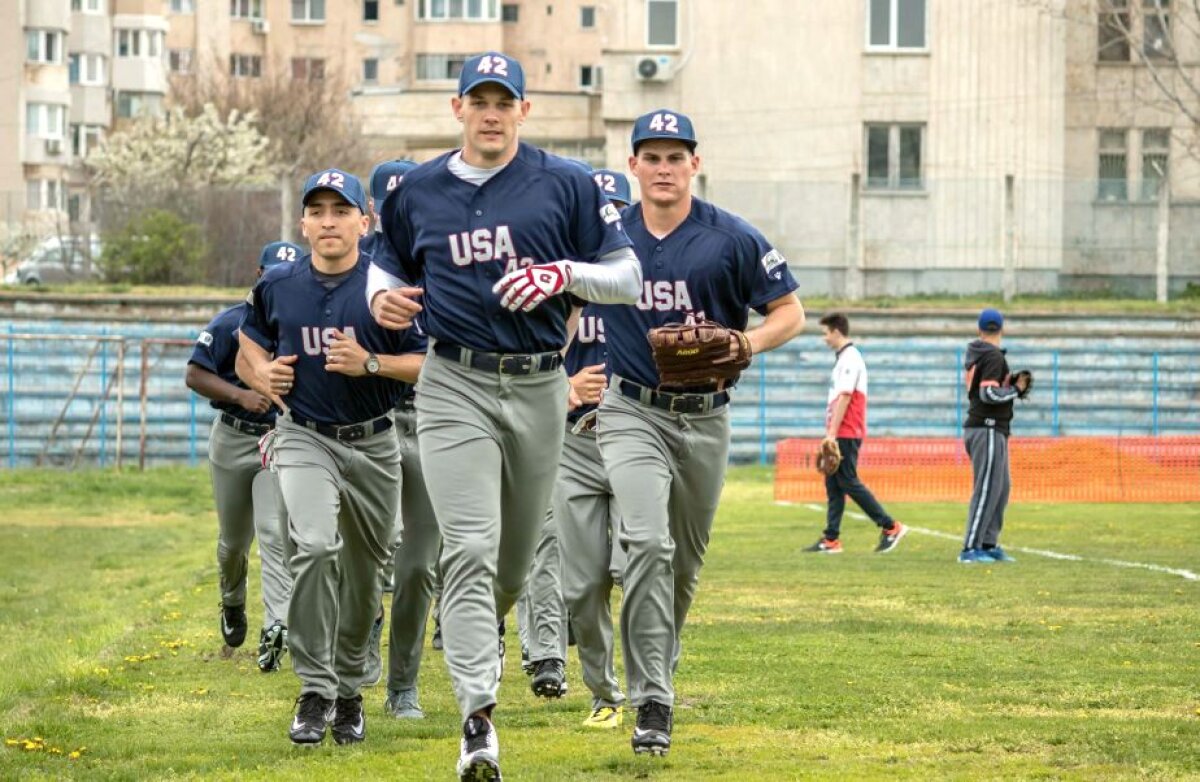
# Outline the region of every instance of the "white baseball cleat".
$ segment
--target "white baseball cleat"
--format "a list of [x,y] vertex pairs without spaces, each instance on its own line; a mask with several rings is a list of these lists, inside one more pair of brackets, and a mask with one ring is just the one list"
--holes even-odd
[[477,716],[470,716],[464,724],[459,760],[457,768],[460,782],[497,782],[502,779],[499,763],[499,750],[498,737],[494,726],[488,718]]

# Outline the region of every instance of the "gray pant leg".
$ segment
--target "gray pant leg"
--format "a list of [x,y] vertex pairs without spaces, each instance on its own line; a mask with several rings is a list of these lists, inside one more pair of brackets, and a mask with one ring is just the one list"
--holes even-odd
[[621,624],[628,693],[632,705],[639,706],[650,700],[669,705],[674,703],[672,676],[681,652],[680,634],[694,596],[724,478],[729,444],[728,408],[704,415],[675,415],[639,404],[607,391],[601,404],[598,430],[599,444],[622,521],[621,540],[627,555]]
[[266,628],[276,623],[286,624],[292,584],[283,542],[287,524],[285,506],[279,488],[278,476],[267,469],[260,469],[253,482],[254,509],[254,520],[261,566],[262,598],[264,609],[262,626]]
[[547,511],[526,587],[521,593],[528,596],[528,646],[530,662],[536,662],[548,659],[558,659],[565,662],[567,654],[567,610],[563,601],[557,524],[552,511]]
[[968,511],[964,549],[973,549],[995,545],[999,535],[1004,510],[1009,494],[1009,473],[1007,436],[989,427],[964,429],[964,444],[972,461],[973,475],[973,491]]
[[533,566],[525,587],[521,592],[515,604],[515,614],[519,641],[522,649],[527,653],[530,646],[530,629],[534,623],[532,603],[529,596]]
[[613,631],[610,600],[613,583],[611,570],[613,549],[624,552],[612,538],[612,529],[616,523],[615,508],[594,434],[572,434],[567,432],[554,493],[554,512],[558,529],[563,597],[571,616],[584,683],[593,694],[593,707],[621,705],[626,700],[617,679],[614,664]]
[[389,668],[387,685],[389,690],[402,690],[416,687],[422,656],[428,614],[433,594],[440,540],[437,523],[425,484],[416,437],[415,411],[396,414],[403,477],[401,500],[402,531],[400,544],[394,556],[394,584],[389,641]]
[[519,377],[494,375],[462,367],[431,354],[423,367],[417,391],[419,445],[427,484],[444,543],[441,561],[443,580],[442,621],[445,658],[463,718],[495,704],[498,680],[498,620],[512,607],[526,579],[547,508],[561,445],[561,437],[547,437],[545,422],[565,419],[568,389],[565,374],[558,372]]
[[274,446],[275,462],[287,511],[290,565],[295,580],[289,610],[289,646],[293,656],[293,668],[302,682],[301,693],[315,692],[326,698],[349,697],[357,693],[364,677],[370,628],[379,604],[378,574],[392,550],[399,485],[399,456],[394,433],[384,432],[349,446],[280,419]]
[[222,604],[230,606],[244,606],[246,602],[248,558],[255,531],[255,512],[253,488],[256,476],[263,471],[259,460],[250,456],[248,446],[257,454],[256,438],[240,433],[221,423],[219,419],[212,424],[209,443],[209,460],[214,499],[218,520],[217,558]]

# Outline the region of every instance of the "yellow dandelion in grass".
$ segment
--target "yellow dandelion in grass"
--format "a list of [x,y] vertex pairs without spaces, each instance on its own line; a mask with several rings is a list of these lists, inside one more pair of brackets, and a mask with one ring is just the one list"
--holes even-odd
[[110,672],[108,668],[98,666],[93,668],[93,674],[101,676],[107,676]]
[[208,694],[209,690],[206,688],[199,688],[192,691],[191,690],[191,694],[201,696]]
[[86,746],[82,746],[72,751],[68,754],[68,758],[72,760],[76,760],[80,758],[87,750]]
[[21,740],[16,738],[5,738],[5,746],[11,747],[19,745],[21,742]]
[[63,754],[62,749],[57,747],[51,747],[47,750],[49,754],[54,754],[59,755]]
[[1063,626],[1061,625],[1049,625],[1048,628],[1050,631],[1054,631],[1061,630]]
[[190,645],[190,642],[184,639],[178,639],[160,641],[160,646],[170,650],[176,650]]
[[1128,667],[1133,665],[1133,662],[1130,660],[1124,660],[1122,664],[1123,666],[1127,666]]

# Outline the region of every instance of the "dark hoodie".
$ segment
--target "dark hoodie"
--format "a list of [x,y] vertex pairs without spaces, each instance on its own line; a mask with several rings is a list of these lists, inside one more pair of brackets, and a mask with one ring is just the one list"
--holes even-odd
[[1005,435],[1009,434],[1011,420],[1013,416],[1013,401],[1017,396],[1017,390],[1012,384],[1004,350],[981,339],[976,339],[968,344],[964,363],[966,386],[968,391],[969,409],[964,428],[992,427]]

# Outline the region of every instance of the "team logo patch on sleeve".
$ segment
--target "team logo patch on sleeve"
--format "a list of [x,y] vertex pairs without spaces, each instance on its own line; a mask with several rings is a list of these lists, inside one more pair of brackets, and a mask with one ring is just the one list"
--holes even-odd
[[211,346],[213,343],[213,335],[207,331],[202,331],[197,339],[197,343],[207,346]]
[[611,224],[620,221],[620,214],[614,204],[606,203],[600,210],[599,214],[606,224]]
[[773,249],[761,258],[761,264],[768,275],[779,267],[786,265],[786,259],[777,249]]

